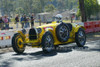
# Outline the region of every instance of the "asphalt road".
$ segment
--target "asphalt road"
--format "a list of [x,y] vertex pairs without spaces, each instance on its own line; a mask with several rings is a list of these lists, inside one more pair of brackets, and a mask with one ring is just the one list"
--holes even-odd
[[96,40],[98,41],[87,42],[85,47],[81,48],[77,47],[75,43],[67,45],[61,46],[57,50],[53,52],[48,54],[44,54],[41,50],[41,48],[39,48],[27,49],[23,55],[18,55],[14,52],[9,52],[2,54],[0,54],[0,67],[100,67],[100,40]]

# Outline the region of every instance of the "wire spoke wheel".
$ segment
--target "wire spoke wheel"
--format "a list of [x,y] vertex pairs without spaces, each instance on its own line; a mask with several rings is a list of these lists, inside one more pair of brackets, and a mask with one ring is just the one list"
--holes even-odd
[[86,36],[85,32],[81,27],[78,32],[77,32],[75,36],[75,40],[77,44],[79,47],[83,47],[85,45],[86,41]]
[[69,38],[69,28],[67,24],[66,23],[62,23],[58,25],[56,29],[56,33],[57,37],[60,42],[66,42]]
[[42,39],[42,48],[45,53],[48,53],[52,51],[54,47],[54,42],[53,37],[51,33],[51,31],[50,33],[49,31],[45,33]]
[[60,26],[59,32],[60,36],[62,39],[66,39],[68,35],[68,30],[66,26],[62,26],[61,28]]
[[47,44],[45,48],[46,50],[51,51],[51,50],[53,46],[52,47],[53,42],[52,37],[49,35],[48,35],[45,40],[46,40],[45,43],[46,44]]
[[85,40],[85,35],[83,31],[79,31],[79,36],[78,34],[79,41],[82,45],[83,44]]

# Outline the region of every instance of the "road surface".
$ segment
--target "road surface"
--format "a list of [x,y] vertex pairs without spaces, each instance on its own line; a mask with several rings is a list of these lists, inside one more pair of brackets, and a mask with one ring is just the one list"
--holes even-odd
[[0,54],[0,67],[100,67],[100,40],[96,40],[98,41],[87,42],[85,47],[81,48],[77,47],[75,43],[67,45],[61,46],[57,50],[53,52],[48,54],[44,54],[41,49],[42,48],[35,48],[27,49],[23,55],[18,55],[14,52],[9,52]]

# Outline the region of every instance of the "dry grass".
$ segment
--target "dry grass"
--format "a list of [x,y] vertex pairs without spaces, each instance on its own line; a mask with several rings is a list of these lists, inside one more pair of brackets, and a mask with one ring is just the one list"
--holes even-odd
[[[16,28],[16,24],[13,22],[12,21],[9,25],[9,26],[14,28],[15,30]],[[39,23],[35,23],[34,26],[35,27],[39,26]],[[17,28],[21,28],[21,23],[17,24],[20,26]],[[42,25],[46,24],[44,23],[40,24]]]

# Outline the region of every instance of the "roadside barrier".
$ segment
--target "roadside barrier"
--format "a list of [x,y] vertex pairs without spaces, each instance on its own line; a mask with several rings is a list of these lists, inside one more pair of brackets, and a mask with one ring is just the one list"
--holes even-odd
[[3,40],[3,37],[0,37],[0,40]]
[[3,36],[5,37],[0,37],[0,40],[7,40],[11,39],[11,36]]
[[99,32],[100,30],[100,20],[99,22]]
[[[0,31],[0,48],[9,47],[10,47],[12,42],[12,38],[15,33],[20,30],[23,30],[21,29],[16,29],[18,30],[14,29],[12,30],[4,30]],[[26,31],[28,32],[29,30],[29,28],[27,28]],[[28,35],[27,36],[28,38]],[[28,33],[27,33],[27,34],[28,34]]]
[[14,30],[12,31],[0,31],[0,47],[10,47],[11,45],[11,41],[12,37],[14,34],[15,33]]
[[94,32],[98,32],[100,28],[99,26],[99,24],[100,26],[99,21],[95,21],[97,22],[93,22],[94,28]]
[[85,22],[84,25],[85,29],[86,28],[85,32],[88,33],[95,32],[99,32],[100,30],[100,21],[94,21],[92,22]]
[[85,32],[88,33],[93,32],[94,31],[94,27],[93,22],[85,22],[84,25],[85,29],[86,28]]
[[0,45],[1,49],[3,47],[10,47],[11,46],[11,42],[13,41],[11,41],[14,34],[19,30],[22,30],[20,29],[16,29],[18,30],[14,29],[12,30],[1,30],[0,33]]

